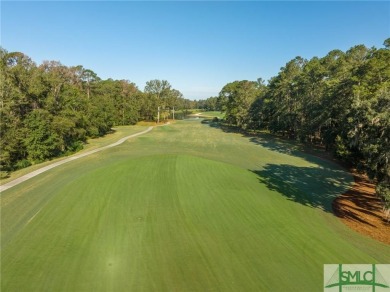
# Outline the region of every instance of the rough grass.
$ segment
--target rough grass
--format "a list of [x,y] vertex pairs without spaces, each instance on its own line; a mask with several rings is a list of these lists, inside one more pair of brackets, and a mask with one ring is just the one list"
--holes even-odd
[[[92,139],[88,139],[84,145],[82,150],[74,154],[75,155],[98,148],[106,146],[115,142],[119,140],[119,139],[144,130],[150,125],[144,124],[145,125],[127,126],[120,126],[113,128],[113,132],[102,137]],[[15,179],[40,168],[50,164],[54,162],[62,160],[69,156],[64,157],[60,157],[52,159],[52,160],[30,166],[13,172],[7,177],[0,180],[1,184],[4,184]]]
[[385,263],[390,261],[390,247],[360,235],[347,228],[332,215],[329,207],[332,199],[347,188],[352,181],[352,177],[336,165],[299,152],[282,143],[263,139],[251,139],[204,125],[197,121],[183,121],[172,125],[156,128],[151,132],[113,148],[73,162],[52,170],[4,192],[1,198],[1,230],[2,256],[1,287],[3,291],[257,291],[321,291],[323,287],[323,263]]

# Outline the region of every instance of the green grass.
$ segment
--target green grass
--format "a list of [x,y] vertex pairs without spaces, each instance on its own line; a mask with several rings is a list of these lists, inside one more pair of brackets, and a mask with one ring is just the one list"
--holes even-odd
[[224,118],[224,113],[222,113],[219,111],[207,111],[205,112],[201,112],[200,118],[201,117],[210,118],[217,117],[221,119]]
[[[92,139],[88,139],[84,146],[82,150],[73,154],[75,155],[98,148],[106,146],[115,142],[122,138],[141,131],[145,130],[149,125],[138,125],[136,126],[120,126],[113,128],[113,133],[108,134],[102,137]],[[13,180],[33,171],[50,164],[54,162],[62,160],[69,156],[61,157],[55,158],[49,161],[46,161],[42,163],[35,164],[26,168],[21,169],[11,173],[9,177],[0,179],[0,182],[3,184]]]
[[208,111],[194,110],[189,116],[201,118],[212,118],[217,117],[221,119],[223,119],[225,115],[226,114],[219,112],[221,111]]
[[323,291],[323,263],[388,263],[390,259],[390,247],[360,235],[344,226],[331,212],[330,205],[332,199],[346,189],[352,180],[352,176],[336,165],[303,153],[277,140],[250,138],[233,133],[227,133],[196,121],[183,121],[167,126],[156,128],[151,132],[115,147],[53,169],[1,194],[1,232],[2,254],[1,291],[255,291]]

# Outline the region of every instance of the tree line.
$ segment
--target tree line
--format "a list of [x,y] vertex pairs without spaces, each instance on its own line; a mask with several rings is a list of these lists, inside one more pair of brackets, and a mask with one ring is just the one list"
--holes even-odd
[[80,150],[88,137],[98,137],[110,132],[113,126],[134,124],[141,120],[155,121],[157,116],[157,108],[160,107],[161,119],[167,119],[173,108],[177,109],[186,110],[196,107],[196,102],[184,98],[181,92],[175,89],[165,80],[152,80],[147,82],[143,92],[135,84],[127,80],[100,79],[95,72],[82,66],[67,67],[56,61],[45,61],[39,66],[26,55],[20,52],[8,52],[0,46],[0,171],[1,177],[7,176],[10,172],[44,160],[74,152]]
[[334,152],[337,157],[355,166],[360,170],[366,172],[370,178],[377,181],[376,192],[382,198],[387,209],[390,209],[390,38],[384,41],[384,48],[368,48],[363,45],[357,45],[344,52],[340,50],[332,50],[323,58],[315,57],[309,60],[299,57],[294,58],[281,68],[279,73],[270,79],[267,84],[261,79],[254,81],[237,81],[226,84],[217,96],[201,102],[205,105],[211,105],[225,113],[225,123],[236,126],[244,130],[264,130],[306,143],[323,145],[326,150]]

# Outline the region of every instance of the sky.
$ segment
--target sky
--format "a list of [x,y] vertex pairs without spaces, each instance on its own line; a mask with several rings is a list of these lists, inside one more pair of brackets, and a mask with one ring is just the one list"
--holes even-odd
[[153,79],[168,80],[172,87],[182,92],[185,98],[202,99],[217,95],[224,85],[235,80],[255,80],[259,78],[267,80],[276,75],[287,62],[297,56],[309,59],[315,56],[322,57],[334,49],[346,50],[361,43],[369,47],[383,47],[384,40],[390,37],[390,1],[377,2],[351,1],[344,2],[296,1],[278,2],[260,1],[241,2],[229,1],[159,1],[155,2],[117,1],[52,1],[39,2],[35,1],[1,1],[1,46],[8,51],[20,51],[29,56],[38,64],[45,60],[56,60],[67,66],[81,65],[94,71],[100,78],[125,79],[135,83],[143,91],[146,82]]

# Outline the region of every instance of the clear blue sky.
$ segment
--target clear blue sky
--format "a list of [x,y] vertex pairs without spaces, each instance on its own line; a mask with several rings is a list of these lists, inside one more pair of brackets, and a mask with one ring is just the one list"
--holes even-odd
[[127,79],[135,83],[142,91],[146,81],[153,79],[166,79],[187,98],[198,99],[216,95],[225,84],[237,80],[256,80],[259,76],[266,80],[275,75],[284,64],[298,55],[308,59],[314,56],[322,57],[333,49],[346,50],[355,45],[363,44],[369,47],[382,47],[383,41],[390,36],[390,2],[307,2],[162,2],[101,2],[97,1],[83,2],[21,2],[1,1],[1,46],[9,51],[22,51],[39,64],[44,60],[56,60],[67,66],[81,65],[96,72],[100,78]]

